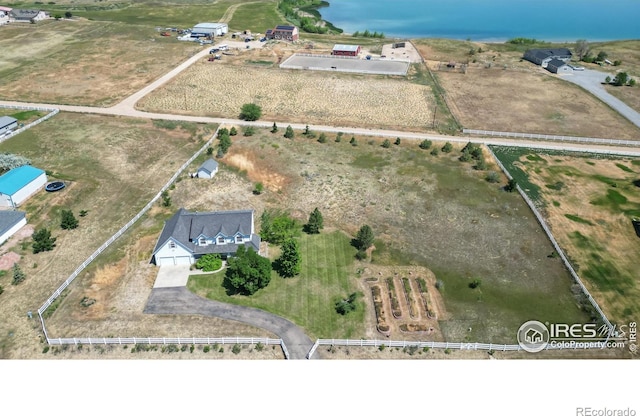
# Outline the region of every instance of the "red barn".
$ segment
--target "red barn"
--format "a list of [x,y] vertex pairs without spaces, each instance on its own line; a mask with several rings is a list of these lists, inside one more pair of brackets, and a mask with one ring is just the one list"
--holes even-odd
[[266,37],[269,39],[285,40],[292,41],[297,41],[299,37],[299,32],[297,27],[295,26],[279,25],[272,29],[267,30]]
[[337,44],[333,46],[332,55],[337,56],[350,56],[357,57],[360,52],[362,48],[358,45],[345,45]]

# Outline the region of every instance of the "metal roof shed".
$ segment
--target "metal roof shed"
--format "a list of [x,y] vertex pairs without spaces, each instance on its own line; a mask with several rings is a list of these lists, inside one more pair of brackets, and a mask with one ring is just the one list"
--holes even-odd
[[42,170],[28,165],[25,165],[11,170],[0,177],[0,206],[13,207],[17,207],[29,197],[44,187],[47,181],[46,173]]

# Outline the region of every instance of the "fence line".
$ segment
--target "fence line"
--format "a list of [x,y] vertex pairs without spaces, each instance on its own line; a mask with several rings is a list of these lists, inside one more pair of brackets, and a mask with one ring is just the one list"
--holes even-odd
[[148,345],[157,344],[167,345],[172,344],[184,345],[241,344],[281,345],[283,340],[279,339],[264,338],[232,337],[217,338],[203,337],[199,338],[193,337],[178,338],[164,337],[147,338],[139,337],[119,337],[117,338],[52,338],[48,339],[50,345],[111,345],[144,344]]
[[[614,328],[613,326],[583,283],[554,237],[550,229],[534,203],[518,184],[516,187],[519,193],[532,211],[539,223],[541,225],[555,249],[561,258],[565,266],[569,271],[575,281],[580,287],[583,293],[600,316],[609,329],[609,333],[612,333]],[[489,152],[500,168],[509,179],[514,179],[489,146],[486,146]]]
[[46,115],[29,124],[22,127],[16,130],[11,131],[0,137],[0,143],[42,122],[47,120],[55,115],[59,113],[59,109],[55,108],[55,109],[30,106],[4,105],[0,105],[0,108],[8,108],[24,110],[29,110],[44,111],[48,113]]
[[468,129],[463,129],[463,134],[470,134],[487,136],[508,137],[534,139],[558,141],[588,143],[612,145],[639,146],[640,142],[637,141],[614,139],[594,138],[588,137],[564,136],[539,134],[512,132],[502,132]]

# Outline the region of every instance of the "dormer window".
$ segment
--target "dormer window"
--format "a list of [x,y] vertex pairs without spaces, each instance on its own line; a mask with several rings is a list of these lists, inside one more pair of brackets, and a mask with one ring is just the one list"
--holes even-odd
[[225,241],[224,237],[220,236],[219,238],[218,236],[217,243],[220,244],[224,244],[225,242]]
[[243,237],[241,235],[237,235],[239,236],[236,236],[236,243],[242,243],[243,241]]
[[207,245],[207,242],[205,237],[200,237],[198,241],[198,245],[203,246]]

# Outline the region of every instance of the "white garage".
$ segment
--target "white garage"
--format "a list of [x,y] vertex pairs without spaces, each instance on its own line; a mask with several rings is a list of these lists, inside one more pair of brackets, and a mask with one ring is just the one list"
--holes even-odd
[[16,208],[32,195],[40,190],[46,185],[47,179],[46,174],[43,170],[27,165],[12,169],[0,177],[0,206]]
[[24,226],[27,224],[25,212],[17,211],[0,211],[0,244],[2,244],[9,238]]

